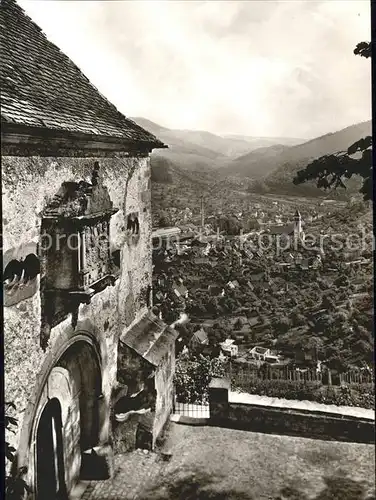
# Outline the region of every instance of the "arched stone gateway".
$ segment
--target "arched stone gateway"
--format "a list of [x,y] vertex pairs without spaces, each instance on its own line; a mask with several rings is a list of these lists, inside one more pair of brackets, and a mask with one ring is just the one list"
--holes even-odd
[[106,462],[101,455],[102,450],[101,429],[106,426],[107,412],[103,404],[101,364],[99,355],[94,344],[86,341],[84,335],[79,335],[77,340],[70,343],[48,374],[38,401],[30,427],[28,454],[29,478],[34,500],[67,500],[71,491],[84,473],[84,479],[102,479],[107,473],[102,470]]

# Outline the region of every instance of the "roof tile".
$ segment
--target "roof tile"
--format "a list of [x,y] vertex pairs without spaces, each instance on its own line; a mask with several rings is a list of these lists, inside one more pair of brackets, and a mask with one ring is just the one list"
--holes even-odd
[[3,122],[66,131],[113,137],[147,144],[153,147],[165,147],[156,137],[123,115],[96,89],[79,69],[59,48],[49,41],[38,26],[31,20],[14,0],[1,0],[0,22],[1,72],[0,76],[2,105],[1,116]]

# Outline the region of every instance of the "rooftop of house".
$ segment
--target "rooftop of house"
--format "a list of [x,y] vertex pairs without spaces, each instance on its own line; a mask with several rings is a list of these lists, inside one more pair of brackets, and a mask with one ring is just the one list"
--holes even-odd
[[258,324],[260,322],[260,318],[258,316],[256,317],[252,317],[248,319],[248,322],[250,326],[254,326]]
[[187,293],[188,291],[188,290],[183,284],[174,282],[176,283],[173,284],[173,289],[179,293],[179,294],[183,295]]
[[228,347],[233,345],[235,341],[233,340],[235,339],[228,339],[230,338],[227,339],[223,342],[221,344],[222,347]]
[[254,352],[260,354],[264,354],[270,350],[267,348],[256,346],[254,347],[250,350],[250,352]]
[[195,257],[193,260],[194,263],[197,264],[206,264],[208,263],[210,259],[207,257]]
[[361,285],[365,284],[365,279],[362,277],[358,278],[357,278],[351,281],[351,284],[354,285]]
[[308,269],[310,265],[309,259],[307,258],[303,259],[302,259],[300,263],[300,266],[305,269]]
[[229,318],[229,322],[233,325],[239,321],[239,319],[242,323],[246,323],[248,320],[246,316],[244,315],[237,315],[239,316],[234,316]]
[[202,239],[202,237],[198,237],[196,236],[193,240],[191,244],[194,248],[194,246],[201,247],[205,247],[207,246],[207,242],[204,242]]
[[4,130],[22,126],[32,130],[48,130],[105,138],[115,138],[125,143],[145,144],[149,149],[167,147],[153,135],[119,112],[94,86],[74,63],[57,46],[50,42],[39,27],[14,0],[2,0],[0,9],[1,83],[1,123]]
[[269,353],[266,357],[265,359],[267,360],[270,359],[280,360],[281,358],[281,356],[277,354],[273,353]]
[[294,224],[289,224],[287,225],[272,225],[268,227],[268,231],[270,234],[277,235],[283,235],[281,234],[289,235],[294,233]]
[[208,341],[208,336],[206,332],[202,327],[201,329],[200,329],[193,333],[193,337],[194,337],[202,343],[204,343]]
[[184,241],[186,240],[193,239],[195,237],[195,233],[191,231],[187,231],[189,232],[182,232],[180,235],[180,241]]
[[350,295],[349,297],[350,299],[361,298],[368,297],[371,295],[367,292],[362,292],[360,293],[355,293]]
[[166,237],[167,236],[177,235],[181,233],[181,230],[177,227],[170,227],[168,228],[159,228],[153,229],[152,234],[152,238]]
[[262,272],[258,273],[250,274],[249,277],[251,281],[260,281],[264,279],[264,272]]

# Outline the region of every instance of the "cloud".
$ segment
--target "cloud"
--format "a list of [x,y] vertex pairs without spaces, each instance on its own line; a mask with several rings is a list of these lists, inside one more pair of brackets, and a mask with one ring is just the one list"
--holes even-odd
[[218,133],[233,133],[263,136],[313,137],[371,118],[371,66],[369,61],[352,54],[357,42],[370,39],[370,4],[365,0],[289,1],[157,1],[49,2],[34,0],[20,0],[20,3],[51,39],[68,54],[99,89],[126,115],[146,117],[168,127],[203,129]]

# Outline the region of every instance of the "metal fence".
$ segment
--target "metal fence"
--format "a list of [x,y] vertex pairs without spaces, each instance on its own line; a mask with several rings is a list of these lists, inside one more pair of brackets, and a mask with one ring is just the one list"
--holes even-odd
[[361,370],[353,370],[343,373],[338,373],[328,369],[318,370],[314,368],[302,370],[296,369],[289,367],[275,367],[268,365],[263,365],[261,368],[253,365],[240,365],[236,363],[230,362],[226,369],[226,376],[235,384],[245,384],[265,380],[277,380],[298,382],[313,383],[320,385],[364,384],[374,384],[374,375],[371,371]]
[[340,384],[344,383],[349,384],[374,384],[374,375],[372,372],[364,371],[360,371],[352,370],[339,375]]
[[195,418],[210,418],[209,409],[209,401],[208,390],[201,385],[201,389],[196,392],[194,396],[191,393],[188,400],[187,394],[177,393],[178,389],[176,385],[174,386],[173,407],[173,414]]
[[261,368],[253,367],[252,365],[244,366],[231,363],[227,366],[226,374],[231,380],[244,381],[275,380],[298,381],[306,381],[317,382],[323,385],[326,381],[326,375],[314,369],[304,370],[296,370],[289,368],[275,368],[265,365]]
[[175,415],[179,415],[184,416],[195,418],[209,418],[210,416],[209,407],[209,403],[194,404],[192,403],[182,403],[175,400],[173,412]]
[[[362,370],[353,370],[340,374],[330,370],[326,369],[319,371],[315,369],[297,370],[290,367],[276,367],[265,365],[261,366],[251,365],[243,365],[229,361],[223,373],[213,376],[223,376],[229,379],[231,383],[232,390],[238,390],[258,394],[260,390],[262,395],[264,390],[268,390],[268,381],[272,381],[281,382],[279,389],[282,395],[288,388],[283,385],[287,382],[292,389],[302,390],[302,383],[309,390],[309,385],[313,390],[318,389],[323,386],[360,385],[371,384],[374,388],[374,376],[373,372]],[[193,402],[192,398],[189,403],[184,401],[185,396],[181,395],[179,399],[175,394],[173,413],[178,415],[195,418],[210,418],[208,397],[207,390],[203,392],[199,391]],[[266,381],[265,385],[262,383]],[[202,387],[200,382],[199,386]]]

